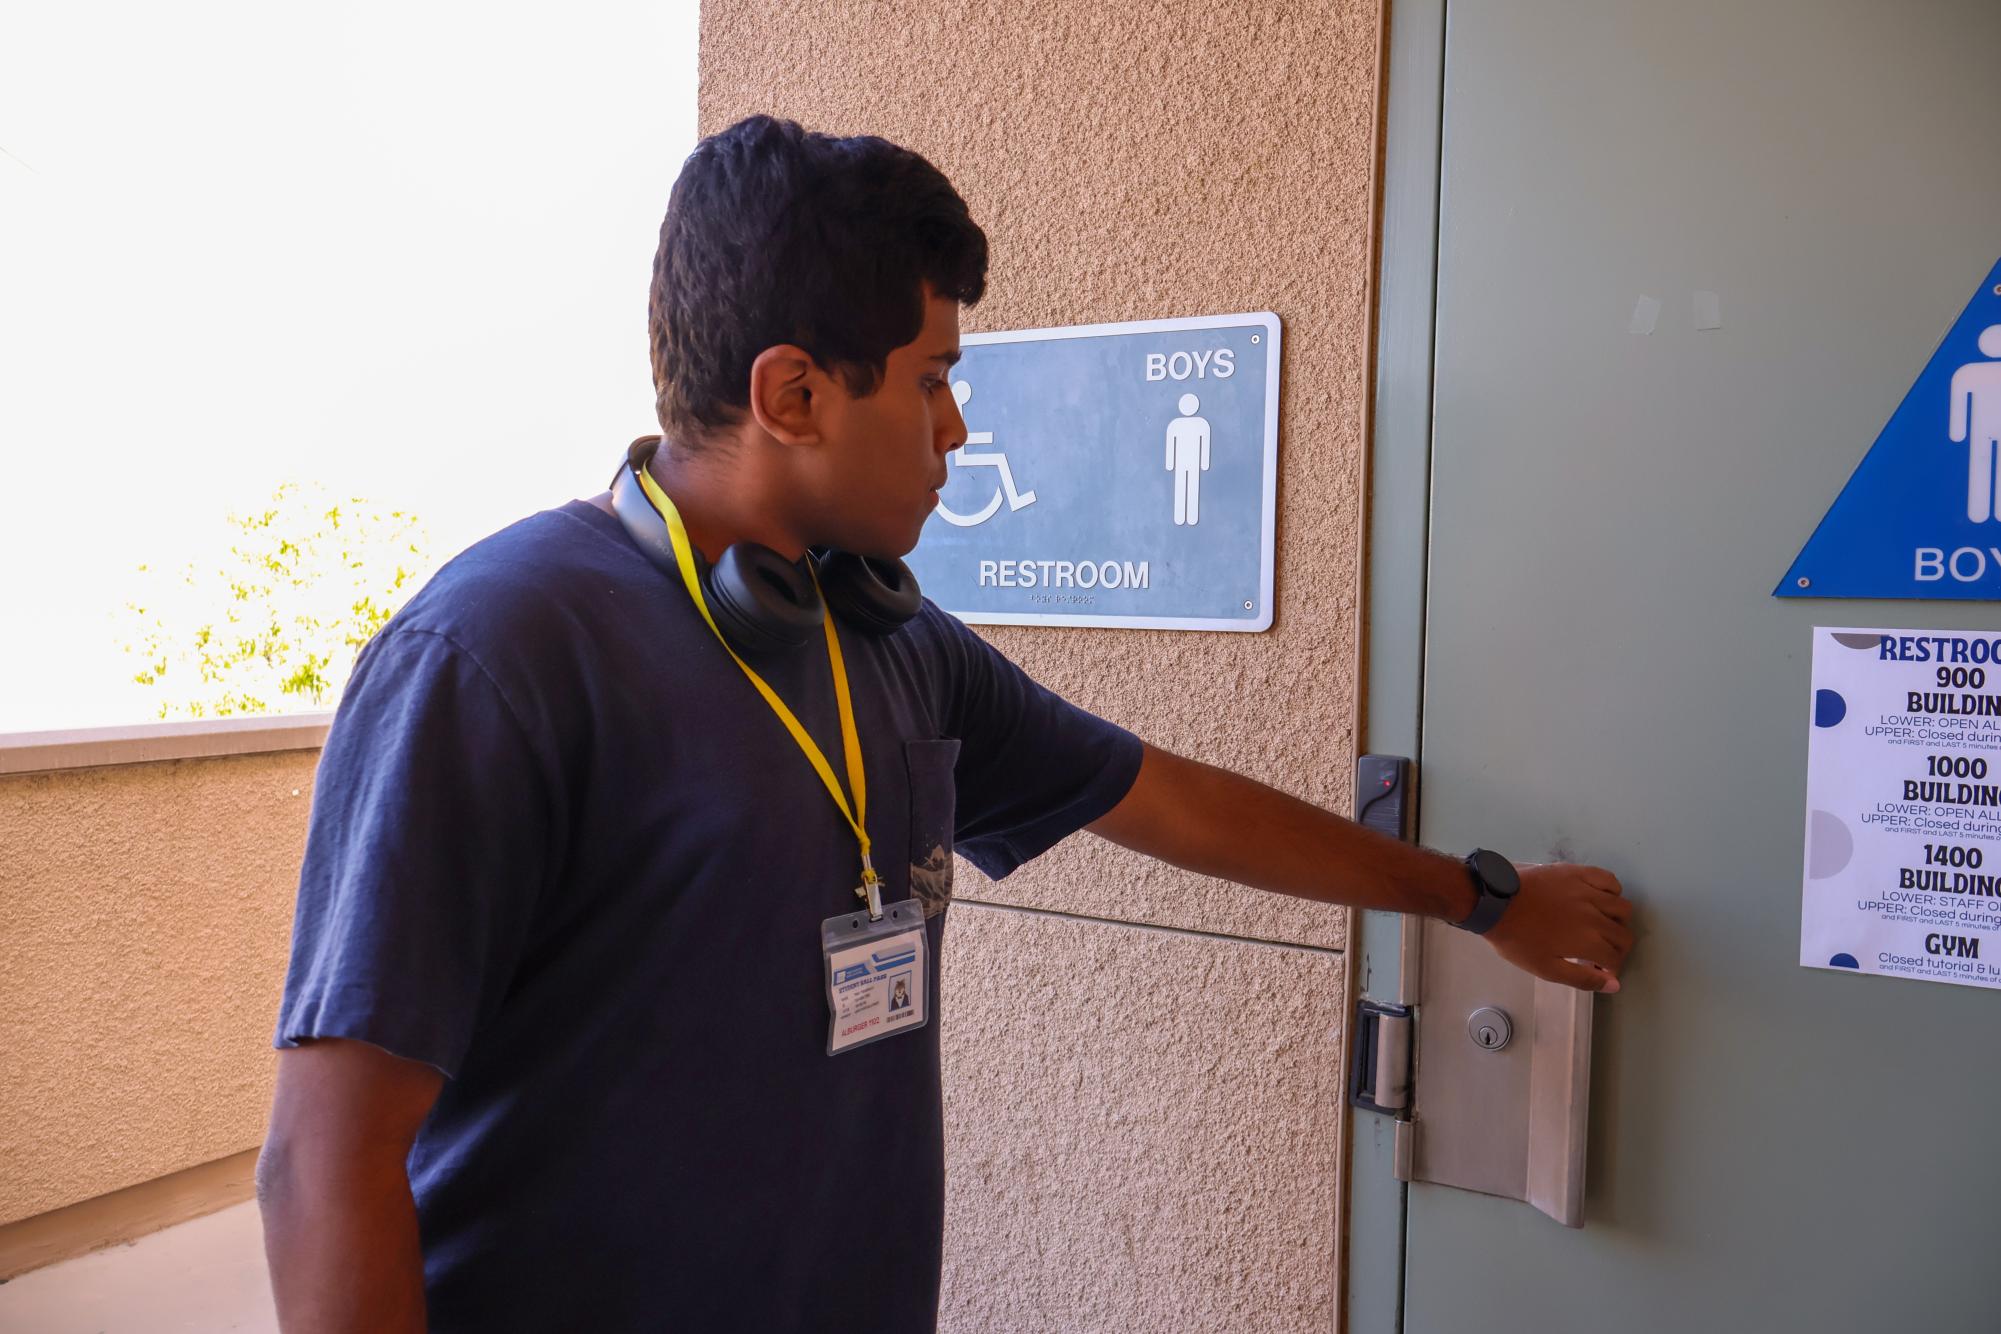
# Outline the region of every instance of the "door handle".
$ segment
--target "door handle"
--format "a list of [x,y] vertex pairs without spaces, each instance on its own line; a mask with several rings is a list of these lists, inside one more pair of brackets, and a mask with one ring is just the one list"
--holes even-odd
[[1406,956],[1414,946],[1419,955],[1411,1108],[1398,1133],[1409,1136],[1405,1178],[1524,1201],[1568,1228],[1583,1225],[1592,1010],[1592,994],[1540,980],[1506,963],[1480,938],[1431,919],[1405,918]]

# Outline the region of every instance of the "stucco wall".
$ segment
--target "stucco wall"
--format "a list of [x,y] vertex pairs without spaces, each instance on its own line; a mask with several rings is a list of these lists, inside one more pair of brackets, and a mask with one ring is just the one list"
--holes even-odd
[[[705,134],[760,110],[833,132],[880,134],[923,152],[955,182],[993,242],[989,295],[962,320],[967,332],[1271,309],[1284,320],[1276,626],[1265,635],[994,628],[991,640],[1045,683],[1161,745],[1248,773],[1338,810],[1348,809],[1356,729],[1361,520],[1379,12],[1375,0],[1080,4],[1064,0],[796,4],[773,0],[703,0],[700,119]],[[1082,837],[997,885],[962,864],[946,962],[949,1235],[944,1322],[948,1331],[1326,1329],[1335,1327],[1346,913],[1205,881]],[[1043,998],[1069,989],[1088,999],[1052,1030]]]
[[276,1065],[270,1039],[288,949],[294,896],[317,751],[291,752],[60,771],[0,778],[0,1128],[0,1225],[239,1152],[261,1142]]
[[[816,129],[878,133],[923,152],[955,182],[993,243],[989,295],[962,320],[970,331],[1271,309],[1284,320],[1276,626],[1268,635],[992,629],[992,640],[1051,687],[1161,743],[1345,810],[1355,732],[1363,420],[1365,408],[1377,15],[1375,1],[1089,4],[979,0],[957,5],[705,0],[702,25],[700,123],[705,134],[756,110],[792,116]],[[1345,914],[1169,873],[1113,848],[1086,848],[1030,868],[989,892],[1002,901],[1339,948]]]
[[1025,1334],[1030,1331],[1252,1331],[1279,1334],[1333,1329],[1345,980],[1344,955],[961,903],[947,936],[944,1022],[946,1118],[950,1148],[941,1327],[956,1334]]

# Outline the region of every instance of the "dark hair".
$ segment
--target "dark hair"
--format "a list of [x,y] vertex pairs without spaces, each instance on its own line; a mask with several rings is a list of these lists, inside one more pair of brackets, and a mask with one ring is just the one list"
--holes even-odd
[[978,302],[986,287],[987,239],[946,177],[920,155],[873,136],[840,138],[806,131],[794,122],[755,115],[701,141],[678,176],[661,229],[649,299],[649,336],[657,415],[669,441],[697,446],[712,430],[737,423],[747,406],[750,368],[763,349],[782,343],[798,344],[860,397],[879,387],[889,351],[915,340],[924,323],[924,287],[968,305]]

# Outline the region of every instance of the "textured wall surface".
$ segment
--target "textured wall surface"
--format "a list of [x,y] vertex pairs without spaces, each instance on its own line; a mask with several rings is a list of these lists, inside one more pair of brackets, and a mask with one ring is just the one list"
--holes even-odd
[[[1377,10],[1374,0],[1079,4],[1063,0],[974,0],[961,4],[704,0],[699,121],[709,133],[752,111],[786,115],[828,132],[881,134],[923,153],[954,181],[993,244],[989,295],[962,320],[966,332],[1271,309],[1284,321],[1276,625],[1265,634],[990,628],[992,640],[1045,684],[1168,748],[1235,769],[1340,810],[1348,809],[1356,729],[1362,442],[1366,388]],[[1087,839],[991,888],[967,869],[961,891],[975,897],[1266,939],[1340,945],[1346,913],[1198,880]],[[1165,673],[1198,686],[1163,695],[1145,687]]]
[[270,1039],[288,949],[294,896],[317,752],[307,751],[64,771],[0,779],[0,1155],[0,1223],[9,1222],[255,1147],[262,1139],[276,1062]]
[[[1378,16],[1376,0],[1078,4],[1063,0],[789,3],[784,0],[703,0],[700,117],[704,133],[759,111],[833,133],[878,133],[924,153],[955,182],[993,244],[988,297],[962,317],[966,332],[1272,309],[1283,321],[1276,627],[1265,635],[989,627],[995,644],[1051,688],[1169,748],[1246,773],[1338,810],[1348,810],[1355,745]],[[997,885],[960,866],[960,907],[947,942],[948,1229],[943,1324],[948,1331],[1330,1329],[1336,1325],[1342,1111],[1340,1080],[1347,914],[1188,875],[1082,836]],[[1193,685],[1167,695],[1147,688],[1165,674]],[[1078,996],[1052,1023],[1047,997]]]
[[953,910],[946,954],[944,1025],[948,1174],[947,1256],[940,1326],[954,1334],[1014,1334],[1021,1331],[1247,1331],[1281,1334],[1333,1328],[1345,958],[1340,953],[1212,938],[964,904]]

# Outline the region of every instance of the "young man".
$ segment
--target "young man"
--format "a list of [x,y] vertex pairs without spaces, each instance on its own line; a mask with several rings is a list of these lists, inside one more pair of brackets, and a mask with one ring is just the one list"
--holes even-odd
[[[966,431],[947,376],[959,353],[958,314],[984,291],[986,240],[945,178],[919,157],[877,139],[832,139],[758,117],[702,142],[674,187],[654,271],[650,324],[663,447],[635,449],[611,494],[546,510],[472,546],[443,569],[361,653],[321,759],[278,1032],[279,1084],[258,1178],[277,1307],[287,1331],[926,1331],[936,1324],[943,1202],[938,963],[955,851],[998,878],[1080,828],[1200,873],[1312,899],[1442,917],[1483,929],[1501,955],[1542,977],[1609,991],[1630,946],[1629,907],[1610,873],[1574,865],[1521,868],[1484,853],[1468,863],[1399,843],[1243,778],[1159,751],[1041,689],[956,620],[926,603],[880,619],[847,610],[791,648],[728,632],[727,598],[697,567],[769,548],[767,575],[807,602],[823,547],[890,562],[912,549]],[[881,917],[874,957],[908,987],[881,1040],[858,1042],[839,939]]]

